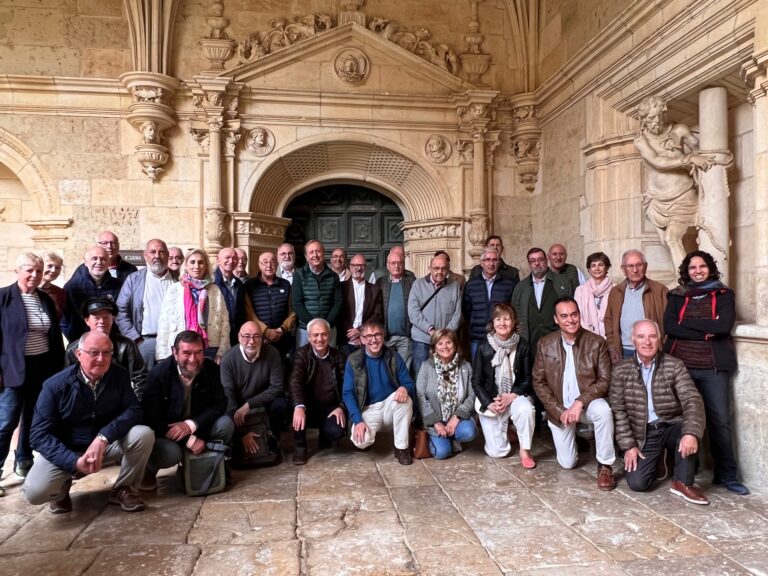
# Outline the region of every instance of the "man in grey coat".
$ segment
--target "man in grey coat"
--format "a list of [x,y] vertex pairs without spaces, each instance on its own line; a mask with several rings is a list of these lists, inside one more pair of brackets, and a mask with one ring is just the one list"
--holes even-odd
[[155,364],[155,352],[157,329],[161,306],[167,289],[178,279],[169,268],[169,253],[166,243],[159,239],[153,239],[147,242],[144,254],[146,267],[127,277],[121,288],[117,301],[118,312],[116,322],[121,334],[133,340],[138,346],[148,372]]
[[442,254],[432,258],[430,265],[430,273],[414,282],[409,295],[408,304],[408,316],[412,325],[411,332],[413,353],[412,360],[413,374],[417,377],[422,363],[429,357],[431,335],[437,330],[442,328],[457,331],[461,315],[461,290],[459,284],[449,277],[449,260]]

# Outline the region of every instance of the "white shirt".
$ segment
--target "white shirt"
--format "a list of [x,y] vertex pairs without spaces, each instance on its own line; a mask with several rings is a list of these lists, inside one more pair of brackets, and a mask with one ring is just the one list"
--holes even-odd
[[355,299],[355,316],[352,324],[353,328],[358,328],[362,325],[362,320],[365,297],[365,288],[367,284],[365,280],[359,282],[353,279],[351,281],[354,289]]
[[156,335],[158,331],[158,323],[163,300],[168,289],[174,282],[170,269],[167,269],[164,275],[157,276],[147,269],[142,305],[143,309],[142,314],[142,322],[141,331],[142,335]]
[[290,271],[281,268],[279,272],[279,276],[284,279],[288,281],[292,284],[294,276],[295,269]]
[[541,302],[544,288],[546,280],[546,275],[541,280],[537,280],[534,275],[532,277],[532,281],[535,296],[537,305],[537,309],[541,307]]
[[489,278],[485,276],[485,273],[482,273],[483,279],[485,280],[486,284],[488,297],[489,301],[490,301],[493,284],[495,281],[498,275],[497,274]]
[[566,353],[566,361],[563,374],[563,403],[566,408],[570,408],[579,396],[580,392],[575,367],[573,352],[573,343],[569,343],[565,338],[562,338],[563,347]]

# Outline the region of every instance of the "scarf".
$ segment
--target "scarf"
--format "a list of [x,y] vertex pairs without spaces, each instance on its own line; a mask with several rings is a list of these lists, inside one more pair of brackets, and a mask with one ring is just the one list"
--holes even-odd
[[186,329],[195,331],[202,336],[204,347],[208,348],[208,335],[206,330],[208,313],[207,306],[208,295],[206,287],[211,282],[210,279],[195,279],[185,273],[180,280],[184,291],[184,312]]
[[437,354],[433,354],[433,360],[438,378],[437,394],[441,410],[442,421],[446,422],[452,417],[459,405],[459,389],[462,385],[459,367],[459,354],[455,353],[451,361],[445,365]]
[[[585,329],[604,337],[606,336],[605,332],[604,319],[607,308],[607,297],[614,284],[607,275],[599,284],[591,276],[585,284],[577,288],[575,296],[581,315],[581,324]],[[596,303],[596,298],[600,300],[600,304],[599,309]]]
[[494,332],[487,335],[487,340],[495,352],[491,362],[492,367],[495,369],[495,381],[499,395],[510,392],[514,383],[514,375],[513,366],[516,354],[516,350],[519,339],[519,334],[513,333],[509,339],[503,341],[498,338]]

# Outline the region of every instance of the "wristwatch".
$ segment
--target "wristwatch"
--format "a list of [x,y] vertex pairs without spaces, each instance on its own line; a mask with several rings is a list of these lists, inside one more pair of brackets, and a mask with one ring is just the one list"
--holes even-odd
[[109,445],[109,441],[106,436],[102,435],[104,434],[98,433],[100,434],[97,434],[96,438],[102,441],[107,445]]

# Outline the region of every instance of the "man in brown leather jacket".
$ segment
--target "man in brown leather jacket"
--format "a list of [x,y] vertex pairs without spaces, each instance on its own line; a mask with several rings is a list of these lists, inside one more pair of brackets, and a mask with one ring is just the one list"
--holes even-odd
[[656,478],[657,462],[664,459],[664,449],[675,452],[675,462],[671,492],[694,504],[707,505],[709,501],[694,484],[695,464],[698,442],[705,430],[705,415],[703,401],[682,361],[660,351],[660,330],[652,320],[640,320],[632,326],[632,339],[636,352],[636,357],[623,360],[613,371],[610,392],[610,403],[615,417],[615,437],[620,448],[625,450],[624,459],[627,483],[632,491],[646,491]]
[[581,328],[579,307],[573,298],[564,295],[555,302],[555,321],[560,329],[539,339],[533,372],[533,386],[547,413],[559,464],[566,469],[574,468],[577,463],[577,452],[575,440],[576,424],[581,421],[594,423],[595,431],[596,456],[598,461],[598,489],[611,490],[616,487],[611,466],[615,460],[613,441],[613,415],[606,399],[609,389],[611,365],[606,343],[602,337]]

